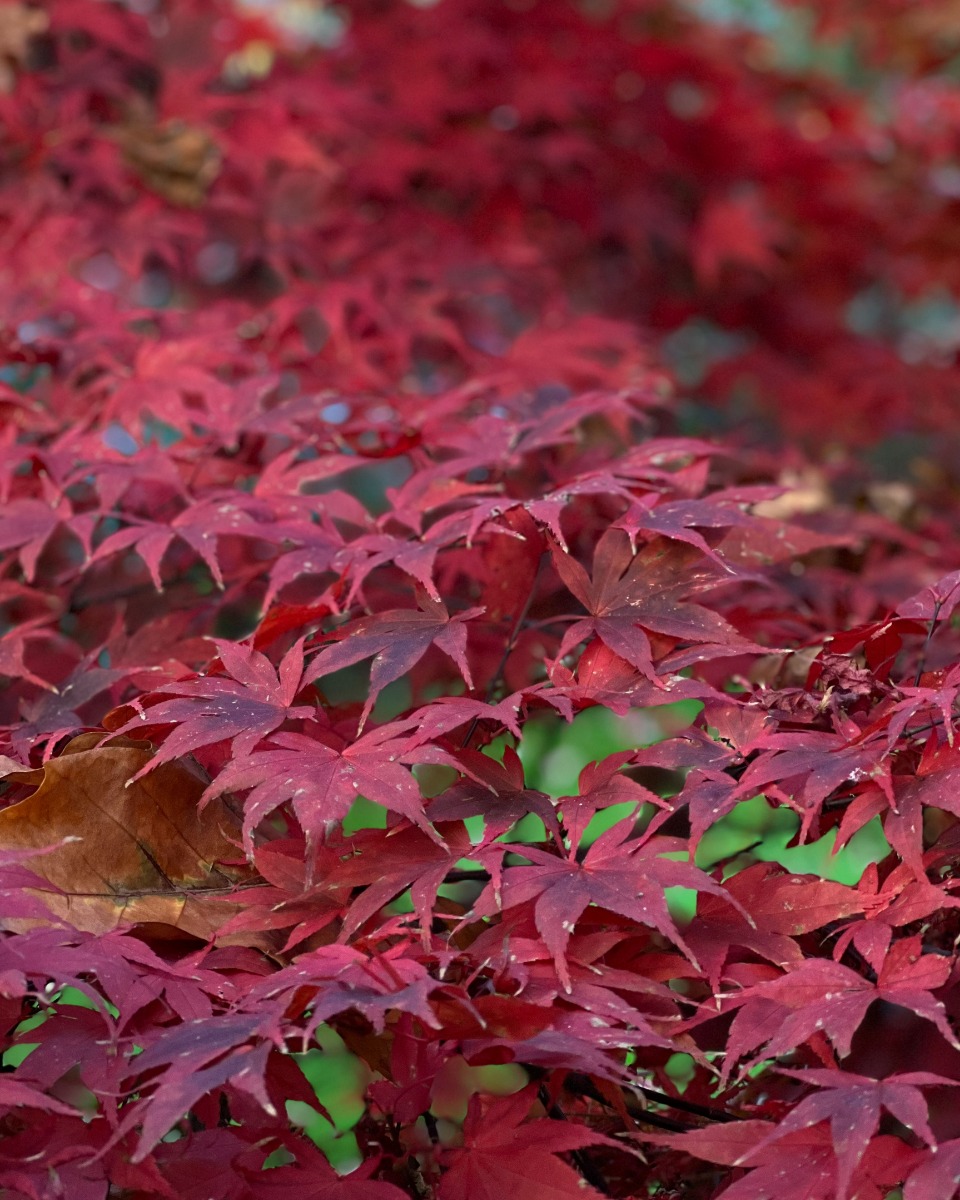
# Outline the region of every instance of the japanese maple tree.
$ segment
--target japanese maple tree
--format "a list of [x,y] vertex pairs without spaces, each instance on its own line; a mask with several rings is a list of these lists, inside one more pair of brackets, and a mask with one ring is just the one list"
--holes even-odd
[[[737,22],[694,0],[312,0],[0,0],[0,1013],[0,1191],[13,1200],[389,1200],[664,1196],[700,1200],[950,1200],[960,1177],[960,754],[958,220],[960,129],[956,6],[890,0],[763,4]],[[563,795],[529,768],[532,737],[594,710],[660,721],[658,740],[595,755]],[[357,1066],[356,1164],[331,1163],[302,1128],[323,1106],[305,1068],[334,1071],[332,1046]],[[854,870],[846,848],[868,826],[881,850]],[[745,841],[726,834],[759,803],[765,816]],[[765,819],[789,831],[780,851],[764,840]]]

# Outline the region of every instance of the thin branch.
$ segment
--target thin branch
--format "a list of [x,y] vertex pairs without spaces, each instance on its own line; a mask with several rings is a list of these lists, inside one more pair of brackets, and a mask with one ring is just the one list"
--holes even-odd
[[[571,1157],[583,1179],[602,1194],[607,1196],[611,1195],[606,1179],[583,1150],[572,1150]],[[568,1118],[561,1108],[551,1099],[545,1084],[540,1082],[538,1089],[538,1098],[550,1117],[557,1120],[566,1121]]]
[[[635,1119],[648,1120],[654,1124],[661,1124],[670,1118],[659,1118],[659,1114],[652,1114],[633,1097],[632,1093],[638,1093],[661,1105],[717,1122],[728,1123],[743,1119],[737,1114],[715,1107],[697,1104],[638,1083],[631,1083],[628,1090],[622,1088],[627,1109]],[[572,1072],[565,1080],[565,1086],[571,1091],[605,1104],[610,1103],[587,1076]],[[670,1121],[671,1127],[675,1127],[680,1131],[685,1131],[691,1127]]]

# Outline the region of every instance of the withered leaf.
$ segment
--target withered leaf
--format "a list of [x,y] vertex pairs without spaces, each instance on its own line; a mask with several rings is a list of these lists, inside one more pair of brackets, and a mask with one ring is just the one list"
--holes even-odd
[[213,801],[200,813],[197,805],[207,783],[200,769],[185,759],[162,764],[140,780],[129,782],[152,756],[147,744],[122,737],[101,745],[104,734],[83,734],[70,741],[62,753],[36,770],[2,772],[8,781],[36,788],[32,793],[0,812],[0,850],[19,850],[56,847],[32,860],[31,870],[58,890],[43,891],[43,900],[51,914],[82,930],[99,934],[122,924],[147,922],[165,924],[200,937],[208,937],[233,913],[230,904],[205,904],[212,893],[222,893],[250,873],[244,865],[237,866],[240,823],[223,799]]
[[204,201],[207,191],[220,171],[221,153],[215,142],[204,130],[177,120],[153,123],[137,120],[117,131],[116,136],[127,162],[147,188],[174,204],[195,207]]
[[50,24],[49,16],[41,8],[17,2],[0,6],[0,91],[10,93],[15,85],[17,70],[29,61],[31,46],[35,40],[46,32]]

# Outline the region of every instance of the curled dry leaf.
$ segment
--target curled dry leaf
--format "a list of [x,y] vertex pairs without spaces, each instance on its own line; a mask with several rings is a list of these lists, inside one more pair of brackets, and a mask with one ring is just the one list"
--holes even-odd
[[775,499],[762,501],[752,506],[755,515],[781,520],[804,514],[821,512],[830,509],[834,502],[826,477],[820,469],[810,466],[801,471],[786,470],[782,472],[778,481],[785,489],[784,493]]
[[140,780],[129,782],[152,756],[147,744],[122,737],[102,745],[100,733],[74,737],[62,754],[35,770],[4,770],[6,780],[35,787],[34,792],[0,812],[0,850],[55,848],[31,862],[31,869],[55,889],[41,893],[51,914],[84,931],[100,933],[120,925],[143,922],[164,924],[200,937],[209,937],[234,911],[228,903],[205,904],[212,893],[222,893],[250,873],[245,866],[237,866],[240,824],[224,800],[213,801],[200,813],[196,807],[207,782],[199,768],[184,760],[163,764]]
[[210,186],[220,172],[221,151],[207,132],[177,119],[155,123],[136,120],[117,131],[116,136],[126,160],[147,188],[174,204],[195,207],[202,203]]
[[15,84],[17,70],[25,64],[29,56],[31,44],[35,39],[46,32],[49,26],[49,16],[40,8],[18,3],[0,6],[0,91],[11,92]]

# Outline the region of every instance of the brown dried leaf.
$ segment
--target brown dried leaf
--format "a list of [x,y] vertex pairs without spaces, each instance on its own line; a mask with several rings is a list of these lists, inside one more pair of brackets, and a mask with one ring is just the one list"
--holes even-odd
[[778,481],[786,490],[780,497],[755,504],[752,510],[757,515],[786,521],[792,517],[804,514],[820,512],[830,508],[834,502],[825,474],[814,467],[809,467],[800,472],[789,470],[782,472]]
[[122,737],[101,745],[102,734],[85,734],[72,740],[62,754],[35,771],[3,771],[7,780],[36,788],[31,794],[0,812],[0,849],[57,848],[31,861],[31,869],[60,891],[42,891],[43,901],[53,915],[82,930],[97,933],[132,923],[160,923],[199,937],[208,938],[235,910],[230,904],[203,902],[251,874],[245,865],[236,866],[241,825],[224,800],[215,800],[199,813],[198,802],[207,782],[198,768],[185,761],[165,763],[128,787],[127,783],[152,757],[148,746]]
[[49,16],[39,8],[18,3],[0,5],[0,90],[10,92],[15,84],[16,69],[22,67],[28,58],[32,42],[49,28]]
[[218,146],[204,130],[179,120],[170,120],[158,123],[136,120],[117,131],[116,136],[126,160],[147,187],[172,203],[192,207],[201,204],[220,169],[221,155]]

